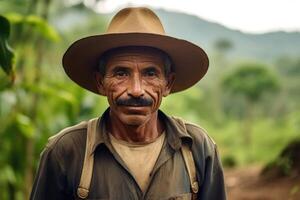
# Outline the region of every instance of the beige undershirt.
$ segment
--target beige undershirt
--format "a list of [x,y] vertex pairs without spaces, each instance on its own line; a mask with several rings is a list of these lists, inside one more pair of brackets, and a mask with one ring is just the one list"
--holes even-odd
[[131,143],[121,140],[117,139],[109,133],[112,146],[120,156],[127,166],[134,177],[136,181],[144,193],[148,185],[150,178],[150,174],[155,164],[160,152],[162,148],[165,137],[165,132],[155,140],[156,141],[147,144]]

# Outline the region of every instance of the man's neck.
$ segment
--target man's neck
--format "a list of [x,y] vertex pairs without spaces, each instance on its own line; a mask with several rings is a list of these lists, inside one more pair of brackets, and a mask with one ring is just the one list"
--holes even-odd
[[153,141],[158,137],[160,136],[164,129],[163,126],[158,117],[158,113],[156,111],[147,122],[139,126],[127,125],[122,123],[118,118],[111,115],[109,119],[108,126],[110,132],[115,138],[129,142],[134,143],[149,143]]

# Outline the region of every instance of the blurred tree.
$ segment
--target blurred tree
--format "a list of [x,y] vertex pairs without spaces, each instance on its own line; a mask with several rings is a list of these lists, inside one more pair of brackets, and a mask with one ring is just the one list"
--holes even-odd
[[228,54],[230,51],[230,50],[234,48],[234,45],[231,40],[230,40],[226,38],[219,38],[219,39],[215,41],[213,45],[215,54],[214,55],[214,61],[216,65],[216,67],[214,70],[214,75],[216,75],[219,77],[220,74],[224,74],[223,73],[227,68],[229,65],[229,63],[227,59]]
[[220,52],[224,54],[228,51],[233,48],[233,45],[231,41],[225,38],[221,38],[217,40],[214,45],[215,49]]
[[214,46],[215,51],[214,60],[215,66],[211,71],[214,77],[212,86],[211,91],[212,89],[211,96],[212,94],[211,100],[212,98],[212,106],[214,118],[216,124],[221,124],[224,120],[224,118],[221,105],[222,105],[222,99],[220,96],[221,92],[220,89],[220,79],[226,70],[228,70],[229,62],[227,58],[227,56],[228,52],[232,49],[234,45],[233,44],[229,39],[225,38],[219,38],[219,39],[215,41]]
[[[243,64],[237,67],[233,72],[226,76],[223,80],[223,89],[228,92],[231,96],[231,100],[237,98],[241,98],[245,99],[246,103],[244,130],[244,140],[246,144],[251,144],[251,131],[253,115],[254,113],[256,104],[262,99],[264,95],[277,92],[279,88],[279,84],[278,80],[274,74],[265,66],[260,64],[254,63],[246,63],[248,64]],[[231,102],[234,103],[234,101]]]
[[10,24],[8,20],[3,16],[0,15],[0,66],[4,71],[5,73],[11,77],[11,81],[13,82],[14,78],[13,61],[14,55],[12,50],[8,44],[8,40],[10,33]]
[[244,64],[238,67],[234,72],[227,76],[225,78],[223,82],[225,89],[232,93],[232,94],[239,95],[246,97],[250,102],[256,102],[260,100],[265,93],[277,91],[279,84],[276,78],[267,67],[259,64],[253,63],[255,64]]
[[[284,56],[275,61],[275,65],[278,72],[281,76],[281,77],[283,84],[282,89],[283,87],[282,93],[280,99],[281,100],[279,106],[278,113],[282,114],[284,113],[288,114],[288,113],[293,111],[294,110],[299,110],[300,106],[299,107],[300,97],[300,57],[295,58],[287,56]],[[284,111],[286,112],[281,112]]]

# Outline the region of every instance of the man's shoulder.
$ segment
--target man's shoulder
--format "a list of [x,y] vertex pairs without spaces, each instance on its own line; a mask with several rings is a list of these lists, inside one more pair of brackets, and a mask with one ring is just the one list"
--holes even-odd
[[175,123],[180,124],[193,139],[197,141],[197,143],[202,143],[204,142],[214,146],[216,145],[215,141],[210,137],[208,133],[204,128],[199,125],[186,120],[179,117],[171,116],[171,119],[175,121]]
[[74,144],[74,140],[81,140],[86,136],[87,126],[87,122],[89,121],[83,121],[75,125],[67,127],[63,129],[56,134],[50,137],[49,138],[47,143],[46,146],[47,149],[51,149],[58,145],[59,146],[64,146],[66,147]]
[[87,125],[87,121],[84,121],[77,124],[63,129],[56,134],[50,137],[44,149],[41,153],[41,160],[49,162],[51,166],[58,166],[61,171],[65,174],[67,170],[77,170],[78,166],[82,166],[75,163],[80,163],[83,161],[85,150],[86,141]]

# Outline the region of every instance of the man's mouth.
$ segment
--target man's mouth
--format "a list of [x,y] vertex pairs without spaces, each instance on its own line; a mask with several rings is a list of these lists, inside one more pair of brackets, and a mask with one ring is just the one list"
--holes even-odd
[[143,114],[147,113],[148,108],[147,110],[146,106],[122,106],[122,109],[123,107],[125,113],[131,115],[145,115]]

